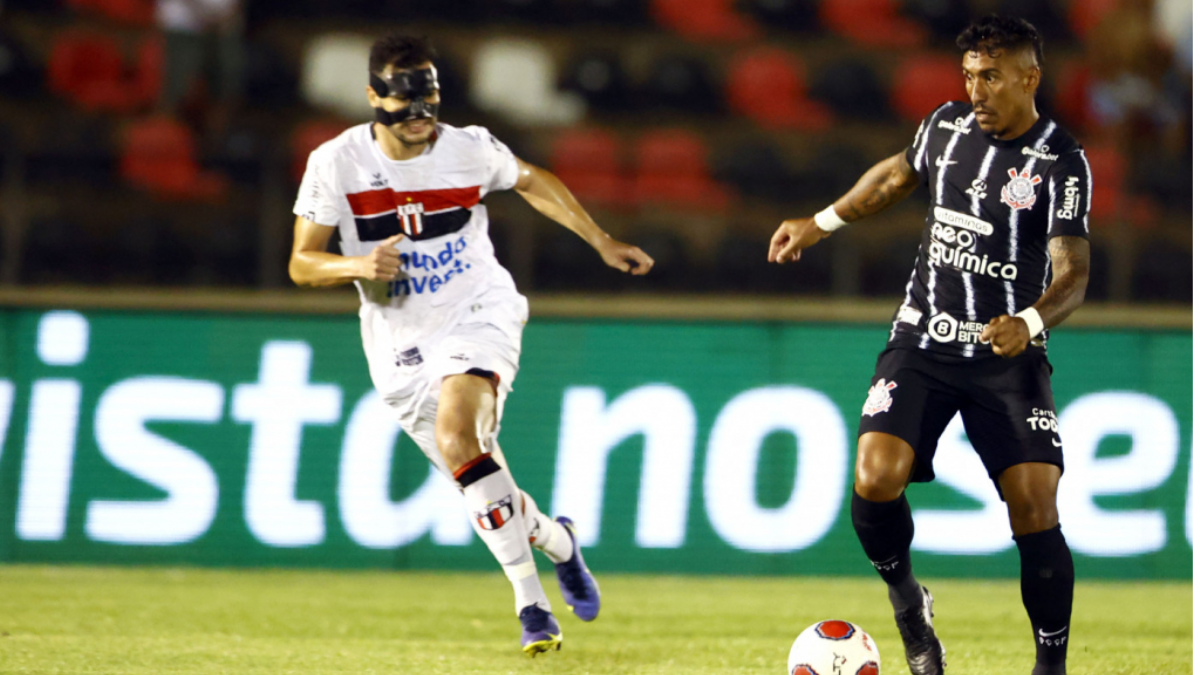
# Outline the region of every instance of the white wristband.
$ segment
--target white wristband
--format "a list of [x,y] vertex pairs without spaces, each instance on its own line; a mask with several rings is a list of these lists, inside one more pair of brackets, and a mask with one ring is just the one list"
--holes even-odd
[[1044,329],[1044,323],[1036,309],[1031,306],[1017,313],[1014,317],[1023,319],[1027,325],[1029,330],[1030,338],[1035,339]]
[[848,224],[835,211],[833,205],[831,205],[815,215],[814,220],[817,227],[827,232],[832,232]]

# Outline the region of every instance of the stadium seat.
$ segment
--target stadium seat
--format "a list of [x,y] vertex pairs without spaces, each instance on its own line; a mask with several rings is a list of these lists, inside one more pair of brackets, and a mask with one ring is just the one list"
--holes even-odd
[[947,55],[928,54],[911,56],[902,62],[894,73],[891,97],[892,108],[903,118],[915,122],[921,121],[940,104],[953,100],[966,101],[967,97],[963,78],[961,60]]
[[154,25],[156,8],[154,0],[93,0],[94,7],[103,15],[112,20],[139,27],[149,27]]
[[52,47],[48,61],[47,75],[50,90],[74,102],[84,109],[104,111],[130,111],[138,104],[134,92],[124,79],[122,55],[116,42],[111,38],[97,33],[69,30],[58,35]]
[[776,28],[783,28],[794,31],[809,31],[818,28],[815,3],[811,0],[744,0],[738,4],[761,25]]
[[575,124],[586,114],[586,103],[576,93],[557,91],[556,66],[549,52],[540,44],[532,40],[513,38],[497,38],[484,43],[476,49],[470,82],[470,98],[472,103],[481,110],[502,116],[511,123],[526,126]]
[[554,24],[559,23],[558,3],[551,0],[485,0],[474,4],[475,13],[480,20],[488,23],[507,22],[517,22],[523,24]]
[[196,158],[195,141],[189,129],[181,123],[169,117],[154,117],[131,124],[123,144],[120,168],[121,177],[132,185],[147,190],[155,195],[174,200],[215,202],[224,197],[229,187],[227,180],[218,174],[202,170]]
[[856,57],[848,57],[825,64],[816,74],[811,89],[810,97],[827,105],[840,117],[880,121],[889,119],[891,111],[887,104],[888,98],[887,91],[875,67],[863,59]]
[[1092,29],[1096,27],[1108,14],[1118,8],[1121,0],[1071,0],[1067,12],[1067,23],[1074,35],[1081,40],[1086,38]]
[[901,14],[910,18],[920,25],[927,27],[932,33],[935,39],[946,44],[952,44],[956,36],[971,22],[971,8],[968,2],[940,0],[902,0]]
[[648,23],[647,9],[644,0],[576,0],[563,6],[564,18],[568,21],[583,25],[593,25],[599,23],[604,23],[628,26],[641,26]]
[[619,140],[610,131],[595,128],[587,129],[572,128],[563,131],[554,139],[550,162],[551,169],[581,201],[593,203],[611,208],[628,207],[632,202],[632,185],[621,168]]
[[712,282],[704,289],[722,293],[828,293],[831,287],[832,271],[830,250],[832,246],[817,246],[805,251],[802,264],[796,265],[764,264],[770,233],[734,224],[718,245],[713,273],[705,276]]
[[[365,76],[372,39],[366,36],[342,34],[326,34],[314,38],[305,49],[301,66],[301,90],[306,101],[312,106],[351,118],[360,118],[364,112],[365,98]],[[346,73],[361,73],[361,76],[348,77]]]
[[6,97],[19,98],[31,97],[37,94],[45,79],[40,70],[40,65],[36,62],[31,53],[16,36],[0,27],[0,89]]
[[142,27],[148,27],[153,24],[155,16],[155,3],[151,0],[66,0],[65,4],[69,7],[78,11],[102,15],[117,22]]
[[774,141],[763,138],[753,138],[727,145],[715,156],[713,173],[719,180],[734,185],[741,194],[781,203],[790,203],[797,188],[795,172],[791,169]]
[[685,37],[699,41],[742,41],[759,36],[762,28],[735,10],[736,0],[651,0],[651,15],[661,25]]
[[292,134],[290,143],[291,155],[290,176],[295,183],[300,183],[306,170],[309,154],[322,144],[334,138],[348,128],[345,123],[334,120],[310,120],[298,125]]
[[706,161],[707,150],[700,138],[689,132],[677,129],[649,131],[638,140],[636,152],[636,167],[634,181],[634,197],[639,204],[659,204],[686,210],[725,212],[731,201],[731,195],[726,188],[711,178]]
[[594,52],[581,54],[564,70],[562,86],[566,90],[575,92],[584,97],[591,109],[611,112],[628,111],[636,99],[629,96],[628,79],[617,56],[609,52]]
[[853,186],[861,175],[872,166],[873,161],[865,156],[861,148],[854,144],[841,142],[829,142],[818,145],[806,160],[798,175],[791,192],[793,200],[828,200],[831,195],[840,195]]
[[147,106],[152,105],[158,101],[161,93],[165,58],[163,41],[158,35],[151,35],[144,39],[138,48],[135,58],[131,88],[131,95],[139,102]]
[[1053,98],[1053,102],[1056,119],[1065,125],[1077,135],[1093,130],[1095,123],[1092,117],[1088,103],[1088,92],[1091,80],[1090,70],[1081,58],[1064,63],[1060,71]]
[[1093,227],[1103,227],[1113,219],[1122,215],[1125,189],[1128,172],[1128,162],[1122,153],[1112,145],[1099,144],[1086,146],[1085,150],[1092,176],[1093,188],[1091,199],[1090,221]]
[[899,15],[900,0],[822,0],[819,9],[819,15],[823,25],[835,33],[865,46],[887,48],[912,48],[922,46],[928,38],[926,28]]
[[693,114],[709,114],[721,112],[725,106],[708,63],[701,58],[675,54],[667,54],[657,58],[651,65],[649,77],[641,93],[641,97],[649,107],[666,109]]
[[761,126],[768,129],[819,130],[831,127],[833,117],[825,104],[808,100],[806,78],[802,64],[786,50],[764,47],[743,52],[735,56],[727,74],[727,96],[731,110],[753,120]]
[[1164,239],[1153,239],[1143,245],[1136,259],[1133,276],[1133,292],[1135,300],[1177,302],[1191,304],[1193,300],[1193,258],[1190,249]]

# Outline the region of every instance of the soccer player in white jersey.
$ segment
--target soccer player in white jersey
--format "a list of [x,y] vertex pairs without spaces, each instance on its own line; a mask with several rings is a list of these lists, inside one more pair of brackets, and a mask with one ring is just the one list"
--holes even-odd
[[877,366],[860,421],[851,517],[863,550],[885,582],[913,675],[943,675],[944,650],[932,627],[932,595],[914,579],[909,552],[915,525],[904,493],[909,484],[934,479],[932,460],[941,434],[955,414],[961,414],[965,431],[1008,507],[1010,526],[1021,560],[1021,594],[1031,625],[1035,650],[1034,675],[1065,675],[1074,578],[1072,556],[1059,524],[1055,493],[1064,467],[1047,355],[1048,329],[1064,321],[1083,301],[1089,272],[1088,213],[1093,180],[1082,148],[1066,131],[1036,109],[1035,98],[1043,67],[1042,40],[1035,27],[1018,18],[990,16],[967,28],[957,39],[969,103],[950,102],[940,106],[924,120],[910,148],[875,165],[852,189],[816,217],[784,221],[773,236],[768,253],[771,262],[789,262],[841,226],[887,208],[909,195],[920,184],[928,185],[930,203],[917,262]]
[[[375,112],[375,122],[352,127],[311,153],[295,206],[295,233],[288,273],[299,286],[330,286],[353,282],[359,290],[362,339],[372,381],[407,433],[442,473],[461,489],[470,521],[513,585],[522,632],[521,647],[530,655],[561,648],[562,632],[536,574],[531,546],[544,552],[554,563],[565,602],[586,622],[596,618],[600,608],[600,591],[582,557],[570,519],[544,516],[532,498],[517,487],[496,441],[504,403],[517,372],[521,333],[528,316],[528,303],[493,255],[482,198],[491,191],[514,189],[539,212],[578,234],[593,247],[608,266],[636,275],[649,273],[654,261],[637,247],[614,240],[599,227],[553,174],[520,160],[481,126],[457,128],[437,121],[440,99],[432,45],[424,38],[393,34],[372,45],[366,99]],[[326,252],[333,231],[340,232],[342,255]]]

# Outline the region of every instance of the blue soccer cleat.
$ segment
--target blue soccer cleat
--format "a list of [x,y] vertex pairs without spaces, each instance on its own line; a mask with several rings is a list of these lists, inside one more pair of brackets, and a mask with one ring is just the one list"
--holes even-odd
[[575,526],[571,519],[560,516],[554,520],[564,526],[571,538],[573,549],[571,559],[555,565],[561,591],[566,603],[582,621],[593,621],[600,611],[600,592],[596,580],[584,562],[579,544],[575,534]]
[[555,617],[549,612],[534,604],[527,606],[520,611],[519,618],[522,625],[522,633],[521,642],[523,651],[533,658],[538,654],[552,650],[560,650],[563,638],[561,630]]

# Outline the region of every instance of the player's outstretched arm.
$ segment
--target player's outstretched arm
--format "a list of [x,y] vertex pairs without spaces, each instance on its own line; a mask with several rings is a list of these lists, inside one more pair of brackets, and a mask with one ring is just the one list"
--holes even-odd
[[636,275],[643,275],[649,272],[654,263],[653,259],[638,247],[615,240],[599,227],[562,182],[550,172],[518,159],[519,174],[515,190],[539,212],[576,233],[598,252],[606,264],[618,270]]
[[993,352],[1004,357],[1016,356],[1023,352],[1031,339],[1043,330],[1057,325],[1066,319],[1084,300],[1090,269],[1090,245],[1087,239],[1077,236],[1058,236],[1049,240],[1049,249],[1053,274],[1052,282],[1035,304],[1013,316],[1005,315],[993,318],[981,333],[980,340],[991,344]]
[[359,279],[390,281],[395,279],[400,269],[399,253],[395,246],[405,235],[399,234],[382,241],[367,256],[355,257],[343,256],[327,252],[328,243],[335,228],[317,224],[303,217],[297,217],[295,222],[293,247],[289,263],[289,275],[298,286],[324,287],[340,285]]
[[910,194],[920,182],[919,174],[909,164],[903,151],[880,162],[867,171],[857,182],[854,187],[823,212],[814,217],[785,220],[771,238],[768,256],[770,262],[785,263],[799,260],[801,251],[815,244],[841,226],[881,211],[902,200]]

